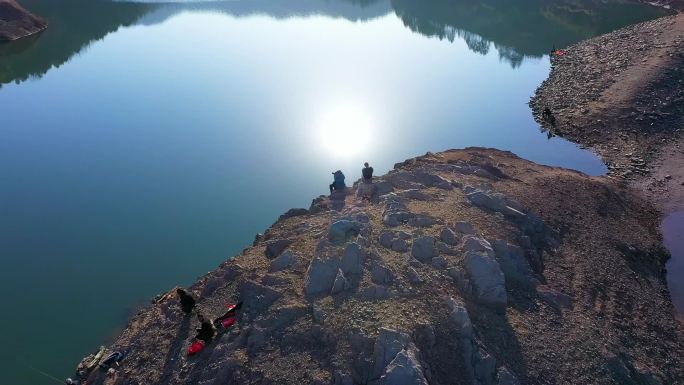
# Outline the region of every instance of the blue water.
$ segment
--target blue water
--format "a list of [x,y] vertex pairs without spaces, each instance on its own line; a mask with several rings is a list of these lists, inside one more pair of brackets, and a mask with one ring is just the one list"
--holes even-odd
[[546,52],[554,45],[561,46],[660,13],[652,8],[623,3],[574,12],[552,2],[522,1],[515,6],[505,2],[420,1],[264,0],[184,4],[135,4],[90,0],[23,1],[24,6],[47,18],[51,27],[38,37],[0,47],[0,276],[5,291],[0,326],[0,373],[8,384],[52,383],[34,368],[62,377],[67,376],[80,358],[117,333],[136,306],[177,284],[187,284],[245,247],[289,207],[307,207],[313,197],[326,192],[333,170],[343,169],[351,181],[359,177],[363,162],[369,161],[381,175],[399,161],[424,153],[468,146],[498,147],[544,164],[574,168],[595,176],[606,171],[598,157],[564,140],[546,137],[532,118],[526,102],[550,71]]
[[667,264],[667,277],[668,285],[673,303],[679,319],[684,322],[684,282],[681,281],[684,276],[684,211],[678,211],[668,215],[663,221],[662,226],[662,232],[664,245],[669,250],[671,257]]

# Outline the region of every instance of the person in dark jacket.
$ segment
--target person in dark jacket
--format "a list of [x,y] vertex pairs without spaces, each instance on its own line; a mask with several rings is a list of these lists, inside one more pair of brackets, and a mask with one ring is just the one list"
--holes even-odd
[[342,190],[346,188],[345,181],[345,177],[342,171],[338,170],[337,171],[332,173],[334,177],[334,182],[329,186],[331,195],[333,191]]
[[112,353],[98,366],[102,369],[105,370],[109,369],[112,365],[116,364],[118,366],[120,362],[124,359],[125,355],[121,352],[117,351]]
[[190,314],[194,308],[196,302],[192,295],[183,288],[177,288],[177,292],[183,312],[187,314]]
[[556,119],[550,108],[546,107],[543,111],[542,115],[543,119],[549,123],[553,126],[557,125],[556,124]]
[[216,329],[212,321],[207,319],[202,315],[198,313],[198,319],[200,322],[200,326],[197,330],[197,334],[195,337],[195,339],[203,341],[207,344],[211,342],[214,337],[216,333]]
[[362,169],[362,173],[364,181],[365,182],[367,183],[372,181],[373,172],[373,168],[368,165],[370,164],[366,162],[365,164],[364,162],[364,168]]

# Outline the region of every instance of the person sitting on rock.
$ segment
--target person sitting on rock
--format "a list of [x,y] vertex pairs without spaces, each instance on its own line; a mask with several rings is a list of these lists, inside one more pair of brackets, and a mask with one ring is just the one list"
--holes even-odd
[[334,182],[329,186],[331,195],[334,191],[343,190],[346,188],[345,181],[345,177],[342,171],[338,170],[332,173],[334,177]]
[[177,294],[179,298],[182,309],[184,313],[189,314],[191,313],[195,306],[196,302],[192,295],[189,292],[182,288],[177,288]]
[[373,171],[374,171],[372,167],[370,167],[368,162],[366,162],[365,164],[364,162],[364,167],[362,170],[363,180],[366,184],[372,182]]
[[188,349],[187,354],[189,356],[194,356],[200,353],[205,347],[208,344],[212,341],[216,334],[216,329],[213,322],[205,318],[202,314],[198,314],[198,319],[200,323],[200,327],[196,329],[197,333],[192,343]]

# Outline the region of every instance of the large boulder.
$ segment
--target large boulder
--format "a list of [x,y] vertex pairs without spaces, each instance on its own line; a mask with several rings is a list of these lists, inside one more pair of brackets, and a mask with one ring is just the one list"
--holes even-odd
[[331,290],[331,294],[335,295],[351,288],[351,286],[349,282],[344,275],[344,274],[341,269],[338,269],[338,271],[333,283],[332,289]]
[[376,384],[381,385],[429,385],[423,373],[423,370],[419,362],[413,349],[408,350],[404,349],[399,352],[386,368],[384,373]]
[[379,196],[381,196],[390,193],[395,190],[394,189],[394,188],[390,182],[382,180],[378,180],[380,181],[374,181],[374,186],[375,193]]
[[408,218],[407,225],[414,227],[430,227],[438,223],[438,222],[435,218],[428,215],[422,214],[413,214]]
[[458,244],[460,240],[459,238],[453,230],[447,227],[444,227],[440,233],[440,240],[446,244],[449,245],[453,246]]
[[372,379],[378,379],[370,382],[379,385],[427,385],[428,383],[423,373],[423,369],[420,364],[417,358],[417,349],[410,341],[409,336],[405,333],[399,331],[386,328],[381,328],[375,342],[372,358],[373,358],[373,366],[371,376]]
[[394,274],[388,267],[381,263],[376,261],[373,265],[371,271],[371,278],[374,283],[382,285],[387,285],[393,282]]
[[294,242],[288,239],[278,239],[270,241],[266,244],[265,255],[270,259],[277,257],[279,255],[288,247]]
[[306,295],[315,295],[323,293],[329,293],[331,290],[337,274],[338,268],[338,261],[331,259],[323,260],[320,256],[316,256],[312,261],[307,271],[304,286],[304,291]]
[[404,252],[408,251],[408,249],[409,245],[408,245],[407,241],[401,238],[397,238],[392,241],[391,246],[391,250],[395,251],[396,252]]
[[393,361],[397,354],[408,346],[409,342],[409,336],[405,333],[395,330],[387,328],[381,328],[375,342],[373,357],[374,364],[373,369],[373,377],[378,378],[382,375],[388,365]]
[[284,270],[291,267],[294,267],[298,262],[297,258],[291,251],[286,251],[272,261],[269,267],[269,272],[276,272]]
[[418,189],[411,189],[405,190],[397,193],[397,196],[406,199],[422,201],[428,201],[433,200],[432,196]]
[[363,270],[364,256],[363,250],[359,244],[355,243],[349,243],[345,248],[340,263],[340,267],[344,274],[355,276],[360,276]]
[[523,220],[527,217],[523,212],[523,208],[519,203],[512,200],[500,193],[489,191],[485,191],[467,186],[466,195],[472,204],[481,208],[487,209],[501,213],[516,220]]
[[375,184],[362,181],[363,182],[357,184],[356,197],[361,198],[371,199],[376,195],[375,188]]
[[419,284],[423,282],[422,278],[421,278],[417,272],[413,267],[409,267],[407,272],[407,276],[411,284]]
[[447,268],[448,262],[446,258],[442,256],[437,256],[431,260],[431,265],[436,268],[441,270]]
[[438,175],[426,172],[418,171],[420,172],[414,172],[412,176],[413,181],[427,187],[434,187],[442,189],[449,190],[453,189],[451,182],[442,177]]
[[419,189],[427,187],[427,186],[417,181],[414,173],[407,171],[400,170],[402,171],[392,171],[384,177],[395,187],[402,189]]
[[451,319],[454,323],[458,335],[464,338],[471,339],[473,338],[473,328],[472,323],[467,310],[464,304],[450,297],[446,299],[447,305],[448,310],[449,308],[449,315]]
[[497,261],[486,253],[471,251],[466,254],[465,259],[465,267],[471,283],[473,291],[474,299],[479,302],[497,308],[505,308],[507,305],[507,297],[504,274],[501,270]]
[[337,221],[332,224],[329,230],[328,237],[331,243],[338,244],[342,244],[352,239],[360,234],[361,230],[361,223],[354,221],[346,219],[342,219]]
[[292,208],[285,213],[280,216],[278,220],[279,221],[281,221],[290,218],[307,215],[311,212],[307,209],[303,208]]
[[484,239],[478,236],[474,235],[466,235],[463,239],[463,244],[462,246],[464,253],[473,252],[483,252],[488,254],[489,256],[494,257],[495,253],[490,243]]
[[393,232],[389,231],[382,231],[378,237],[378,242],[379,240],[380,245],[386,248],[391,248],[393,240],[395,239],[395,235]]
[[454,325],[456,333],[459,338],[459,343],[461,347],[465,365],[465,370],[467,377],[472,378],[474,384],[483,385],[493,385],[496,378],[496,361],[476,340],[472,323],[467,310],[464,304],[450,297],[446,298],[446,304],[449,311],[449,315]]
[[470,202],[479,207],[489,209],[495,211],[500,211],[506,205],[502,201],[497,199],[491,195],[486,192],[480,190],[476,190],[466,195]]
[[420,236],[413,241],[413,245],[411,251],[411,255],[417,260],[423,263],[429,263],[433,258],[438,256],[436,245],[436,241],[433,237],[427,236]]
[[497,240],[492,243],[496,258],[509,284],[514,283],[526,287],[533,287],[538,281],[534,276],[533,272],[526,258],[523,250],[517,246],[509,244],[504,240]]

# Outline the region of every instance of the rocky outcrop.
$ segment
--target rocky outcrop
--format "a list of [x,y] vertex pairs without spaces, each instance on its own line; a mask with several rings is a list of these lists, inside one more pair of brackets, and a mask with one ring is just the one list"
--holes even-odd
[[504,275],[499,266],[498,262],[485,252],[469,251],[465,257],[465,266],[473,288],[474,298],[481,303],[501,308],[505,308],[507,304],[507,296]]
[[[280,219],[240,255],[223,263],[188,289],[198,297],[197,311],[212,318],[224,313],[226,303],[244,302],[235,327],[215,338],[198,356],[185,355],[198,320],[182,313],[173,290],[136,315],[108,349],[126,351],[126,358],[111,375],[97,370],[90,374],[88,383],[115,384],[247,384],[418,385],[437,384],[500,385],[566,383],[674,384],[684,382],[684,334],[674,318],[664,282],[656,212],[635,196],[609,179],[588,177],[572,171],[539,166],[508,153],[480,148],[426,155],[397,165],[397,170],[377,180],[392,181],[393,191],[368,200],[352,189],[334,206],[325,197],[315,199],[314,210]],[[604,201],[594,192],[609,188],[622,203],[606,213]],[[435,226],[417,227],[408,220],[418,214],[435,220]],[[505,213],[507,206],[521,214]]]
[[44,20],[32,14],[21,6],[14,0],[0,0],[0,41],[8,41],[20,39],[40,32],[47,28],[47,22]]

